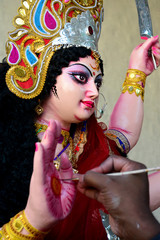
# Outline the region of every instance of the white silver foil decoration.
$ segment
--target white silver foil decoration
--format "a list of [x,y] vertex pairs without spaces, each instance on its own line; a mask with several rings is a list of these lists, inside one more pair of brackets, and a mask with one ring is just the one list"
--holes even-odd
[[141,36],[147,37],[148,38],[153,36],[152,23],[150,13],[148,2],[148,0],[135,0],[136,2],[137,9],[139,21],[140,35]]
[[[136,2],[137,9],[139,21],[140,36],[142,37],[146,37],[149,38],[153,36],[152,23],[151,18],[150,11],[148,3],[148,0],[135,0]],[[153,59],[154,68],[157,69],[157,66],[155,58],[152,52],[151,51],[152,61]]]
[[[98,52],[98,42],[100,34],[99,32],[101,31],[101,27],[99,27],[99,31],[95,23],[93,18],[89,10],[85,12],[82,12],[82,14],[77,16],[76,18],[72,18],[70,23],[66,23],[63,30],[60,31],[60,37],[57,38],[52,41],[52,45],[53,47],[56,45],[66,45],[73,46],[71,45],[79,46],[83,46],[89,48],[91,48],[93,51]],[[101,21],[100,26],[102,22],[102,11],[101,14]]]

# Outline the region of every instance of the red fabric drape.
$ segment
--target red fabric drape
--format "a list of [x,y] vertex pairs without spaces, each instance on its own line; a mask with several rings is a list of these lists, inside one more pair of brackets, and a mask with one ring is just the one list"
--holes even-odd
[[[55,226],[46,239],[51,240],[51,239],[62,240],[103,240],[107,239],[106,233],[103,227],[101,219],[99,212],[99,208],[100,209],[104,210],[104,208],[101,204],[94,200],[88,198],[81,193],[77,192],[77,194],[73,208],[69,216]],[[84,173],[89,170],[101,164],[109,155],[109,149],[108,142],[109,142],[111,148],[114,153],[119,155],[119,151],[114,141],[109,140],[107,142],[106,138],[103,133],[102,128],[98,125],[96,120],[93,115],[88,121],[87,125],[88,133],[87,142],[84,148],[83,152],[79,158],[78,163],[78,167],[79,173]]]

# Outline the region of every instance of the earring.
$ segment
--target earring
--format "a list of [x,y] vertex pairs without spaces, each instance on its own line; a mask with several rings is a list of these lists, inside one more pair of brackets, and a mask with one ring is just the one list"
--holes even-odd
[[[101,109],[100,107],[100,111],[97,107],[95,113],[96,119],[100,119],[103,115],[106,107],[107,105],[106,99],[105,98],[103,94],[101,93],[99,93],[99,97],[102,96],[104,103],[102,107]],[[100,102],[100,99],[99,100]]]
[[37,114],[37,115],[41,115],[43,112],[43,108],[40,104],[40,98],[38,101],[38,105],[36,106],[35,110]]

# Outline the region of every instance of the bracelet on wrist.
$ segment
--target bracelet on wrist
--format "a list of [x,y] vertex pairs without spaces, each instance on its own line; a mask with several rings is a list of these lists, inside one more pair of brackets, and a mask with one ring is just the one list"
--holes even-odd
[[[49,232],[44,232],[40,231],[35,228],[29,223],[25,214],[24,210],[22,211],[12,218],[11,218],[9,223],[5,224],[2,228],[0,232],[0,240],[2,239],[5,240],[5,239],[10,240],[10,239],[15,240],[35,240],[35,239],[39,240],[43,240],[44,238],[48,233]],[[25,235],[21,233],[23,229],[24,229],[29,233]]]
[[126,79],[127,81],[138,82],[143,82],[145,85],[146,78],[146,74],[143,72],[139,70],[135,69],[128,69],[126,75]]
[[137,97],[140,96],[141,96],[141,97],[144,102],[144,91],[146,78],[146,74],[143,72],[139,70],[135,69],[128,69],[127,73],[126,74],[126,78],[123,84],[122,89],[122,93],[125,93],[127,90],[129,93],[130,94],[135,93]]

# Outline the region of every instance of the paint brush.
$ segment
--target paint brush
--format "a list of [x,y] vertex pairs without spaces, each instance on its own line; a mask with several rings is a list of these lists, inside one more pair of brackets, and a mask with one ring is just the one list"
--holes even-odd
[[[113,176],[121,176],[135,174],[145,173],[152,172],[160,171],[160,167],[157,167],[153,168],[141,169],[130,171],[122,172],[108,173],[104,175]],[[64,181],[72,181],[70,180],[75,181],[79,181],[79,178],[77,177],[73,178],[63,179],[59,179],[59,180]]]

